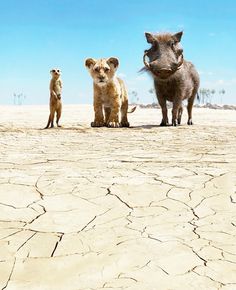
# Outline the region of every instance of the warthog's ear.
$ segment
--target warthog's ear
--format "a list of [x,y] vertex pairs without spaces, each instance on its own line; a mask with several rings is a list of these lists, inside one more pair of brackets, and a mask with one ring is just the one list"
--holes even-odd
[[155,38],[153,34],[146,32],[145,31],[145,36],[147,40],[147,42],[153,44],[155,42]]
[[117,69],[119,65],[119,61],[118,58],[112,57],[110,57],[107,61],[107,62],[109,66],[113,66],[115,70],[116,69]]
[[93,67],[96,62],[96,60],[92,58],[87,58],[85,61],[85,66],[89,69],[90,69],[92,65]]
[[180,42],[183,34],[183,31],[179,32],[173,35],[172,36],[175,41]]

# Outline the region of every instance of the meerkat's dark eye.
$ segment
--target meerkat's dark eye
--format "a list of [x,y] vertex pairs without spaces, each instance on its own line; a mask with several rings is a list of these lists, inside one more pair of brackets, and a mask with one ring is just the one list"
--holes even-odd
[[51,72],[55,73],[56,71],[54,68]]

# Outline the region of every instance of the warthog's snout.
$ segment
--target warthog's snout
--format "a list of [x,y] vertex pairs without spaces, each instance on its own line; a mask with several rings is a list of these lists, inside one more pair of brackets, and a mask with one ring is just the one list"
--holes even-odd
[[161,78],[166,78],[168,77],[176,71],[178,67],[178,63],[174,63],[169,66],[161,66],[155,61],[156,62],[151,62],[149,65],[151,70],[157,75]]

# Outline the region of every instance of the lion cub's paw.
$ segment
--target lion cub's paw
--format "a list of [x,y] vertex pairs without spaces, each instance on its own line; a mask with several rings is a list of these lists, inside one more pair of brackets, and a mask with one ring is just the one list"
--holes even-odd
[[129,127],[130,125],[128,121],[122,121],[120,125],[122,127]]
[[91,127],[101,127],[105,126],[105,123],[102,121],[93,121],[95,122],[91,122]]
[[120,123],[119,122],[115,122],[111,121],[109,123],[108,121],[107,127],[113,128],[117,128],[120,127]]

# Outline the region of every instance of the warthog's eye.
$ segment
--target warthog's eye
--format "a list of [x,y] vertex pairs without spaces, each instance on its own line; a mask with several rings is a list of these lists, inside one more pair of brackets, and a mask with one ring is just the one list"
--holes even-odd
[[172,41],[173,42],[170,42],[169,46],[170,45],[172,49],[175,49],[175,45],[176,43]]
[[179,48],[181,49],[178,49],[178,54],[181,55],[183,54],[183,49]]
[[106,72],[110,71],[110,69],[106,67],[104,69],[105,73]]

